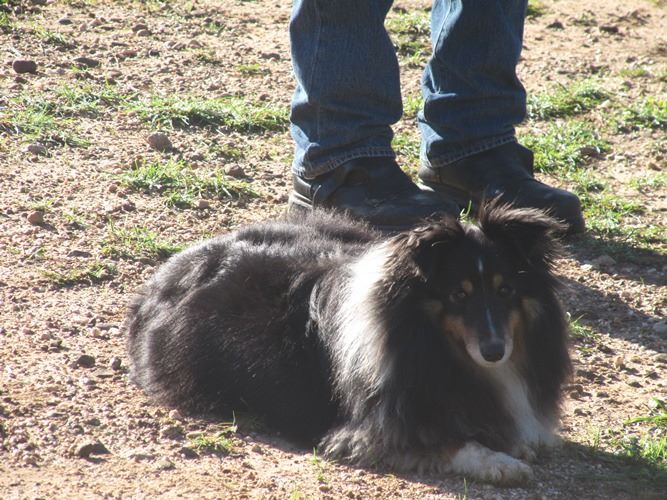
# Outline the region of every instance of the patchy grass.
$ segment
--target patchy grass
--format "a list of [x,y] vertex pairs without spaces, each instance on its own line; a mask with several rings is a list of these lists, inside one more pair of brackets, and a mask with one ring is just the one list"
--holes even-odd
[[610,147],[608,142],[601,138],[599,134],[590,123],[585,121],[571,120],[549,124],[545,130],[532,132],[525,132],[520,135],[520,141],[535,153],[535,168],[537,172],[556,173],[561,173],[575,170],[585,165],[593,158],[609,151]]
[[651,75],[650,71],[643,67],[633,67],[629,68],[625,68],[621,69],[618,73],[621,77],[633,79],[638,78],[643,78],[650,77]]
[[14,24],[13,20],[7,12],[0,11],[0,32],[5,33],[10,33],[14,28]]
[[629,419],[623,423],[624,427],[642,425],[638,435],[626,436],[618,442],[617,447],[620,454],[634,460],[639,460],[647,462],[652,465],[663,469],[667,473],[667,408],[664,401],[654,397],[650,403],[650,414]]
[[618,128],[622,131],[637,129],[642,129],[667,130],[667,100],[653,97],[648,97],[642,101],[621,111],[618,121]]
[[423,108],[423,97],[420,95],[407,95],[403,100],[403,116],[412,119],[416,119],[418,112]]
[[65,145],[73,147],[87,147],[90,143],[76,134],[76,126],[73,120],[58,118],[42,100],[33,100],[25,95],[23,98],[13,99],[11,107],[0,110],[0,134],[4,133],[19,135],[31,142],[39,142],[45,145]]
[[388,16],[385,22],[385,27],[392,37],[397,51],[400,57],[406,61],[408,65],[417,67],[423,65],[429,56],[431,51],[430,42],[430,12],[423,10],[411,10],[409,11],[398,11]]
[[243,197],[253,197],[257,195],[246,182],[228,178],[219,170],[212,175],[207,177],[201,176],[184,162],[171,159],[165,162],[143,162],[137,163],[126,173],[122,175],[121,182],[125,185],[137,190],[147,193],[157,193],[166,198],[168,205],[183,208],[192,207],[197,198],[220,198],[237,199]]
[[65,271],[49,270],[43,270],[42,275],[50,282],[58,287],[67,287],[79,284],[84,284],[93,285],[113,278],[117,273],[117,269],[115,265],[108,263],[96,262],[83,267],[71,269]]
[[233,443],[230,436],[238,431],[235,423],[223,424],[222,429],[214,434],[202,434],[195,436],[190,439],[190,442],[193,448],[200,452],[204,452],[227,455],[233,452]]
[[529,0],[527,6],[526,17],[531,18],[536,18],[541,16],[545,14],[548,10],[544,4],[539,0]]
[[667,173],[663,172],[646,175],[632,179],[629,183],[630,186],[641,192],[655,191],[663,188],[667,186]]
[[596,79],[585,79],[566,86],[562,85],[551,91],[529,96],[527,104],[529,118],[543,120],[571,116],[587,112],[609,98],[609,94]]
[[102,110],[106,111],[117,108],[121,104],[128,101],[130,97],[120,92],[110,84],[95,85],[87,83],[86,84],[74,85],[64,84],[56,90],[57,101],[53,104],[58,115],[67,116],[78,116],[85,115],[93,117],[97,117]]
[[184,245],[177,245],[160,240],[155,233],[143,227],[121,228],[116,227],[113,222],[109,222],[108,233],[106,237],[102,242],[102,255],[115,258],[140,259],[144,259],[150,261],[164,259],[184,249]]
[[146,101],[137,101],[130,103],[129,107],[143,119],[151,123],[153,127],[181,128],[194,126],[205,127],[220,127],[235,131],[242,132],[285,131],[289,123],[287,108],[279,107],[268,104],[261,104],[237,97],[210,98],[194,97],[161,97],[155,96]]
[[219,65],[223,62],[217,56],[214,50],[205,48],[201,48],[194,51],[193,54],[195,60],[202,63],[212,65]]
[[316,478],[319,484],[326,484],[328,481],[326,475],[327,470],[327,466],[326,462],[319,457],[317,453],[317,449],[314,449],[312,457],[311,462],[314,466],[316,470]]
[[34,25],[32,28],[33,34],[43,43],[67,49],[75,48],[75,44],[64,34],[56,31],[50,30],[38,25]]
[[248,76],[263,74],[267,74],[270,72],[267,68],[262,68],[260,64],[255,63],[251,64],[240,64],[236,66],[236,70],[243,75]]

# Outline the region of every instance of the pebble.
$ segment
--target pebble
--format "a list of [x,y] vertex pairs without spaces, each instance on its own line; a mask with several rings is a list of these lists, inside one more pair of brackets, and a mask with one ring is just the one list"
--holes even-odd
[[25,73],[35,73],[37,70],[37,62],[30,60],[13,60],[12,67],[15,72],[20,74]]
[[34,211],[27,215],[27,221],[32,225],[40,225],[44,223],[44,213],[41,211]]
[[83,354],[74,363],[75,367],[92,368],[95,364],[95,359],[92,355]]
[[204,199],[200,199],[197,203],[197,208],[201,210],[209,209],[211,208],[211,204],[209,200]]
[[180,448],[179,453],[180,454],[184,457],[188,459],[198,458],[199,454],[193,449],[189,447],[185,447]]
[[184,438],[184,432],[181,426],[175,425],[170,425],[163,428],[160,432],[161,438],[166,439],[178,440]]
[[38,143],[35,143],[31,144],[26,147],[26,151],[31,154],[40,156],[41,155],[43,156],[48,154],[48,149],[43,145]]
[[97,67],[101,64],[98,60],[87,57],[77,57],[79,58],[75,58],[73,62],[80,66],[90,68],[95,68]]
[[151,32],[150,31],[146,29],[143,29],[136,32],[136,35],[142,37],[150,36],[151,34]]
[[65,16],[58,19],[58,23],[62,25],[68,25],[72,24],[72,20],[70,19],[66,16]]
[[147,142],[152,149],[159,151],[166,151],[170,150],[174,147],[165,133],[157,132],[149,135],[146,139]]
[[226,175],[227,175],[234,178],[242,178],[246,175],[242,167],[238,165],[230,165],[226,167],[225,167],[224,171]]
[[108,454],[111,452],[99,441],[94,442],[87,442],[83,444],[77,445],[76,450],[76,456],[87,459],[91,455],[95,455]]
[[170,470],[175,468],[175,467],[174,463],[169,460],[165,458],[158,460],[155,464],[155,468],[158,470]]
[[604,254],[592,260],[591,263],[594,266],[599,267],[603,267],[612,266],[616,264],[616,262],[611,256]]
[[110,363],[109,365],[111,369],[115,371],[119,371],[121,369],[122,365],[122,360],[118,357],[115,356],[111,358]]
[[137,23],[131,28],[134,33],[135,33],[142,30],[148,30],[148,26],[146,24],[142,23]]
[[667,321],[661,321],[659,322],[654,324],[652,328],[653,332],[659,335],[667,335]]

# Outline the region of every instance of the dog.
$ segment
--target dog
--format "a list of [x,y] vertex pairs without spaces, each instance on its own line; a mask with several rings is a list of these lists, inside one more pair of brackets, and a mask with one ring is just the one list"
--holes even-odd
[[265,222],[205,241],[174,256],[157,271],[130,305],[126,323],[132,379],[157,402],[193,413],[228,415],[233,411],[251,411],[289,439],[305,444],[317,443],[324,456],[362,466],[423,473],[455,473],[487,482],[509,484],[529,481],[537,450],[557,444],[556,429],[562,386],[570,371],[567,322],[556,295],[558,282],[553,272],[562,225],[538,210],[518,209],[492,201],[481,208],[476,224],[445,217],[390,237],[339,215],[317,211],[299,221]]

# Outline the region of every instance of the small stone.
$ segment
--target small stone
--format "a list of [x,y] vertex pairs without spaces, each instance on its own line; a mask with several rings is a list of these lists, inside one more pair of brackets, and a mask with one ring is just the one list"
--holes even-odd
[[119,371],[121,369],[122,365],[122,360],[118,357],[115,356],[111,358],[110,363],[109,365],[111,369],[115,371]]
[[26,149],[27,152],[38,156],[43,156],[48,154],[48,149],[43,145],[38,143],[34,143],[27,146]]
[[580,267],[581,270],[584,271],[589,271],[593,269],[593,266],[590,264],[582,264]]
[[161,438],[166,439],[179,440],[184,437],[184,433],[182,427],[175,425],[170,425],[163,428],[160,433]]
[[143,29],[136,32],[136,35],[142,37],[150,36],[151,34],[151,32],[150,31],[146,29]]
[[95,364],[95,359],[92,355],[83,354],[74,363],[75,367],[91,368],[96,365]]
[[551,23],[546,26],[548,29],[561,30],[565,29],[563,23],[557,20],[555,21]]
[[625,360],[623,356],[618,356],[614,359],[613,363],[614,367],[618,369],[624,368],[625,366]]
[[87,57],[79,57],[74,59],[74,63],[82,67],[93,68],[97,67],[101,64],[98,60]]
[[67,253],[67,257],[76,258],[88,258],[92,256],[93,255],[89,252],[82,250],[76,249],[74,249]]
[[66,16],[65,16],[58,19],[58,23],[62,25],[68,25],[72,24],[72,20],[70,19]]
[[189,447],[185,447],[180,448],[179,453],[180,454],[185,458],[189,459],[198,458],[199,454],[193,449]]
[[165,133],[157,132],[148,136],[146,140],[151,148],[160,152],[171,150],[173,147],[171,142]]
[[245,177],[245,173],[243,169],[243,168],[238,165],[230,165],[226,167],[225,167],[224,171],[226,175],[227,175],[234,178],[241,178]]
[[600,31],[611,34],[618,34],[619,32],[619,27],[615,25],[602,25],[598,27]]
[[148,26],[146,24],[142,23],[137,23],[131,28],[134,33],[135,33],[142,30],[148,30]]
[[659,322],[654,324],[652,328],[653,332],[659,335],[667,335],[667,322],[665,321],[661,321]]
[[155,468],[158,470],[171,470],[175,468],[175,465],[169,460],[165,458],[158,460],[155,464]]
[[197,201],[197,208],[201,210],[208,209],[212,208],[211,207],[211,204],[209,200],[201,199]]
[[34,211],[27,215],[27,221],[32,225],[40,225],[44,223],[44,213],[41,211]]
[[28,73],[36,73],[37,69],[37,62],[30,60],[13,60],[12,67],[15,72],[19,74]]
[[605,267],[612,266],[616,264],[616,262],[611,256],[604,254],[592,260],[591,263],[594,266],[601,267]]
[[99,441],[91,442],[93,443],[88,442],[83,444],[77,445],[75,452],[76,456],[87,459],[91,455],[95,455],[108,454],[111,452]]

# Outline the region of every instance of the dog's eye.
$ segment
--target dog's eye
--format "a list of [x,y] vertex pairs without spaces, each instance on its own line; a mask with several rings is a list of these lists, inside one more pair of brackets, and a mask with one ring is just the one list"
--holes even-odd
[[458,303],[463,302],[466,298],[467,300],[468,294],[463,290],[457,290],[450,294],[450,297],[453,302]]
[[497,292],[500,297],[505,298],[509,297],[513,295],[514,290],[511,286],[507,285],[504,284],[499,287]]

